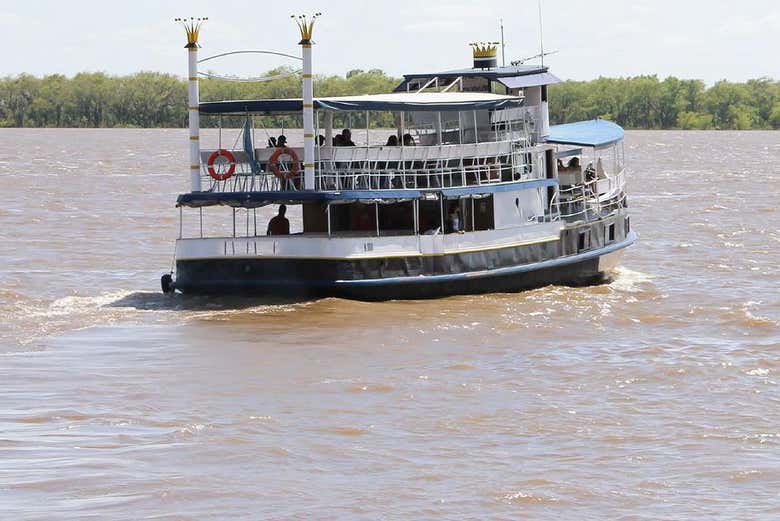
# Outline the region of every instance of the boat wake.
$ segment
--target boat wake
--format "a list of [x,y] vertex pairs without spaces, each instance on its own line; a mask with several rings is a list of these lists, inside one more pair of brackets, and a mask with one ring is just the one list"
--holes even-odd
[[140,311],[237,311],[267,308],[273,308],[277,309],[281,306],[287,306],[306,303],[299,300],[269,297],[215,296],[195,296],[178,294],[168,295],[157,292],[132,292],[103,305],[112,308],[128,308]]
[[0,305],[0,311],[11,317],[7,328],[0,333],[0,343],[5,347],[4,351],[27,351],[44,347],[41,340],[70,332],[98,326],[157,324],[183,324],[189,321],[230,317],[240,314],[261,314],[280,313],[300,309],[313,302],[296,302],[278,299],[235,297],[214,297],[177,295],[166,295],[159,292],[124,290],[117,290],[91,296],[71,295],[51,300],[34,299],[19,295],[7,301],[9,306]]
[[623,267],[616,267],[610,274],[611,280],[608,285],[611,289],[622,292],[635,293],[645,290],[647,285],[652,282],[653,279],[651,275],[636,271]]

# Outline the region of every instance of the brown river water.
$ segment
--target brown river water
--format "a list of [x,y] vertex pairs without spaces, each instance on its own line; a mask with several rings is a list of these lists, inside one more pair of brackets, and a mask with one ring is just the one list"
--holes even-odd
[[628,132],[626,142],[632,227],[639,235],[610,284],[584,288],[550,287],[528,292],[405,302],[367,303],[330,299],[299,303],[172,297],[159,294],[159,276],[170,268],[178,223],[175,196],[187,188],[186,130],[0,130],[0,519],[60,520],[213,519],[780,519],[780,132]]

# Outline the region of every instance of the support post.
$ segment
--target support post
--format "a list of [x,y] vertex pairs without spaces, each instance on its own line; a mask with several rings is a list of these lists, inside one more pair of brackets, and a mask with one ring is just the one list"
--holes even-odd
[[303,67],[303,76],[302,80],[303,88],[303,114],[304,136],[304,190],[315,190],[314,142],[315,144],[314,125],[312,47],[313,43],[312,39],[314,23],[320,13],[316,13],[309,21],[304,14],[295,18],[300,31],[301,39],[299,43],[302,47]]
[[333,119],[334,115],[333,111],[329,110],[325,112],[325,140],[324,147],[332,147],[333,139]]
[[187,37],[187,43],[185,47],[188,52],[188,115],[190,148],[189,155],[191,192],[202,192],[200,172],[199,115],[199,93],[198,70],[198,39],[201,26],[208,18],[192,18],[188,19],[178,18],[174,20],[183,24]]
[[327,229],[328,237],[330,238],[332,233],[331,222],[331,206],[329,202],[326,206],[327,224]]

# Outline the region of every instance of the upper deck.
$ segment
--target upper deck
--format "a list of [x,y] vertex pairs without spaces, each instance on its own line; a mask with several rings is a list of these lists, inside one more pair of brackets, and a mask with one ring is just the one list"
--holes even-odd
[[[538,108],[526,106],[523,96],[465,92],[404,92],[387,94],[314,99],[316,141],[314,150],[315,190],[388,190],[457,187],[537,179],[546,176],[539,167],[540,157],[546,147],[537,143]],[[282,152],[269,140],[268,147],[257,147],[259,128],[262,141],[274,137],[262,132],[264,116],[297,114],[303,106],[301,99],[274,99],[270,100],[242,100],[201,103],[200,114],[219,117],[239,116],[245,123],[233,142],[230,161],[213,157],[216,151],[225,148],[220,131],[217,141],[200,152],[202,185],[210,192],[301,190],[303,147],[296,147],[296,130],[285,136],[287,149]],[[334,129],[334,117],[360,122],[360,128]],[[378,139],[373,121],[392,121],[396,128],[386,129]]]
[[[197,155],[192,164],[193,192],[180,197],[179,203],[186,206],[219,205],[253,207],[274,203],[324,201],[326,205],[353,200],[362,202],[434,199],[442,200],[460,197],[486,197],[501,191],[535,190],[539,198],[557,204],[564,201],[570,220],[589,215],[585,200],[622,190],[622,151],[612,150],[611,160],[604,162],[598,153],[589,161],[602,179],[586,179],[586,169],[567,170],[560,181],[557,158],[582,153],[570,146],[594,147],[619,142],[614,128],[597,123],[597,137],[589,136],[593,126],[557,128],[551,137],[547,103],[547,86],[561,81],[540,65],[496,66],[494,45],[476,45],[473,68],[406,75],[393,93],[367,95],[313,98],[310,75],[303,74],[303,98],[212,101],[197,104],[198,116],[219,119],[219,134],[199,136]],[[289,127],[277,137],[266,131],[280,121],[280,115]],[[223,121],[238,129],[222,131]],[[602,140],[604,131],[611,135],[609,143]],[[494,57],[482,58],[485,51]]]
[[510,65],[512,66],[476,67],[448,70],[437,72],[428,72],[409,74],[405,74],[402,82],[394,91],[399,92],[415,92],[422,88],[438,88],[457,84],[462,92],[497,92],[507,94],[517,94],[520,89],[543,86],[559,83],[559,79],[548,71],[547,67],[540,65]]

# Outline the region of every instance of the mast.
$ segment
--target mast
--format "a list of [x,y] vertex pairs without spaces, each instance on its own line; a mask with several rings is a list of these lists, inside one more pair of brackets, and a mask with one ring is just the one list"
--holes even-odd
[[542,12],[541,0],[538,0],[538,9],[539,21],[540,51],[541,65],[544,66],[544,57],[543,36]]
[[302,84],[304,139],[304,190],[314,190],[315,186],[314,155],[314,131],[312,53],[312,39],[314,23],[321,13],[315,13],[310,20],[304,15],[294,16],[302,37],[299,43],[302,47],[303,67]]
[[188,113],[190,152],[189,157],[190,163],[190,170],[191,192],[201,192],[200,165],[199,119],[199,93],[198,70],[198,42],[200,27],[208,18],[196,18],[190,17],[189,19],[176,17],[175,21],[180,22],[185,30],[187,38],[188,64]]
[[500,19],[500,29],[502,57],[502,67],[506,66],[505,57],[505,45],[504,30],[503,19]]

